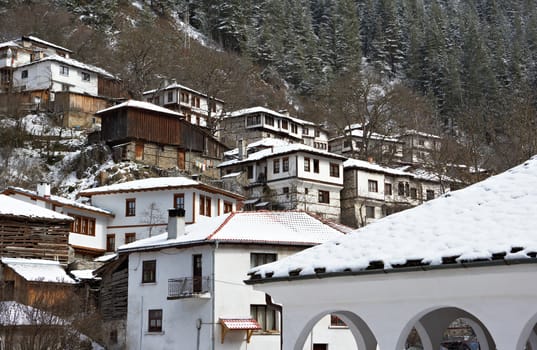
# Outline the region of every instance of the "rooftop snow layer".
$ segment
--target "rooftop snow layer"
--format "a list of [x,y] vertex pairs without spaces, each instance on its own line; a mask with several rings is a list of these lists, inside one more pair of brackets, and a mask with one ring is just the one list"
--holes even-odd
[[16,199],[6,195],[0,194],[0,216],[12,216],[32,218],[38,219],[59,220],[64,220],[70,221],[74,220],[70,217],[45,208]]
[[121,108],[128,107],[136,108],[158,112],[176,116],[183,117],[183,114],[148,102],[133,100],[129,100],[123,103],[101,110],[96,112],[96,114],[99,114],[113,110]]
[[251,269],[249,274],[256,274],[253,278],[288,277],[291,271],[299,271],[298,276],[314,275],[317,268],[327,273],[359,272],[369,268],[386,269],[413,264],[424,265],[457,264],[479,260],[506,259],[529,259],[537,255],[537,236],[534,231],[537,224],[537,156],[508,171],[461,190],[450,193],[416,207],[389,216],[357,230],[351,234],[312,248],[276,262]]
[[1,258],[2,263],[8,266],[21,276],[28,281],[50,282],[63,283],[76,283],[65,271],[59,262],[55,261],[38,259],[7,258]]
[[91,65],[83,63],[74,59],[68,58],[63,57],[58,55],[50,55],[52,56],[47,56],[41,59],[24,64],[17,67],[18,68],[39,63],[49,61],[54,61],[62,63],[70,66],[79,68],[84,70],[93,72],[111,78],[115,78],[114,75],[101,68]]
[[258,107],[247,108],[231,112],[225,115],[224,114],[224,118],[231,118],[256,113],[264,113],[283,118],[291,120],[299,124],[315,126],[316,124],[310,121],[305,120],[289,116],[290,115],[280,113],[267,108],[258,106]]
[[80,196],[86,196],[101,193],[118,192],[131,191],[172,188],[198,185],[201,183],[186,177],[158,177],[156,178],[150,178],[131,181],[105,186],[98,187],[84,190],[80,192]]
[[211,218],[186,226],[184,235],[180,235],[175,239],[167,239],[167,233],[133,242],[119,247],[119,252],[170,247],[189,244],[214,241],[223,242],[310,245],[322,243],[340,236],[347,232],[343,226],[326,223],[307,213],[298,211],[270,212],[258,211],[260,212],[237,212]]

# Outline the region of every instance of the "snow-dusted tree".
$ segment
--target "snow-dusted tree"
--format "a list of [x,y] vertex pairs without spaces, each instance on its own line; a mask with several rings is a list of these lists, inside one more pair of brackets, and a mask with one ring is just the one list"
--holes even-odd
[[155,201],[149,204],[147,209],[142,212],[142,222],[148,225],[148,234],[150,238],[154,231],[155,225],[165,222],[166,215],[159,207]]

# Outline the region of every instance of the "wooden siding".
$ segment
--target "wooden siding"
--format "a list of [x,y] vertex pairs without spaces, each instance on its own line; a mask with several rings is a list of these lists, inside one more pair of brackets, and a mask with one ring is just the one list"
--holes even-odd
[[108,103],[106,99],[98,97],[67,92],[57,92],[55,95],[55,108],[56,112],[60,112],[81,111],[92,114],[107,107]]
[[99,269],[97,273],[102,278],[99,296],[99,309],[105,321],[122,319],[126,319],[127,315],[128,285],[128,257],[126,255],[118,257],[118,260],[108,263]]
[[127,98],[128,94],[123,90],[122,85],[120,81],[114,79],[110,79],[102,77],[98,77],[98,96],[105,96],[111,98]]
[[52,260],[57,260],[63,264],[68,264],[68,240],[70,225],[70,221],[55,222],[22,220],[22,219],[6,217],[0,217],[0,256],[6,257],[29,258],[36,258]]

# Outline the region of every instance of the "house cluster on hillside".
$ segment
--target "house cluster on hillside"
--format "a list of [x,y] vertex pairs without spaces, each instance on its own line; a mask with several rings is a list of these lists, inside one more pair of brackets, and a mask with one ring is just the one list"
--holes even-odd
[[[72,59],[70,50],[31,36],[0,44],[0,113],[16,99],[29,110],[61,115],[64,126],[91,129],[90,141],[106,143],[116,161],[127,160],[178,171],[179,176],[143,179],[117,184],[106,184],[81,191],[76,201],[53,195],[49,184],[39,183],[34,190],[8,186],[0,195],[0,297],[32,305],[30,284],[47,283],[55,290],[55,301],[74,288],[91,296],[91,306],[99,308],[107,330],[100,340],[110,349],[172,347],[226,349],[275,349],[281,342],[281,306],[274,303],[270,297],[242,283],[247,270],[351,232],[350,227],[360,227],[391,214],[436,198],[449,190],[454,180],[418,169],[440,150],[442,139],[438,136],[414,130],[391,136],[368,134],[360,125],[350,125],[342,135],[332,135],[324,126],[291,116],[288,112],[259,107],[226,112],[222,100],[173,82],[143,93],[143,101],[130,100],[124,96],[117,78],[104,70]],[[331,344],[331,349],[345,349],[352,337],[344,322],[335,315],[326,315],[315,328],[307,348],[321,349],[323,344]],[[70,272],[60,278],[38,281],[15,267],[21,265],[38,274],[46,269],[62,269]],[[390,166],[377,164],[374,159],[354,159],[366,141],[381,150],[378,161],[389,160]],[[43,259],[42,267],[35,259]]]

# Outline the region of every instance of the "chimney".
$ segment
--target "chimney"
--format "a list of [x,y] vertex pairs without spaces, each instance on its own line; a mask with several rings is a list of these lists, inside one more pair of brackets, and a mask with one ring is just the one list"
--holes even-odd
[[44,182],[40,182],[37,186],[37,195],[41,197],[48,198],[50,198],[51,192],[50,184]]
[[169,214],[168,227],[167,226],[168,234],[168,239],[176,239],[180,235],[185,235],[185,210],[181,208],[168,209]]
[[243,139],[239,139],[237,145],[238,143],[238,154],[239,160],[242,160],[247,157],[247,150],[246,143]]

